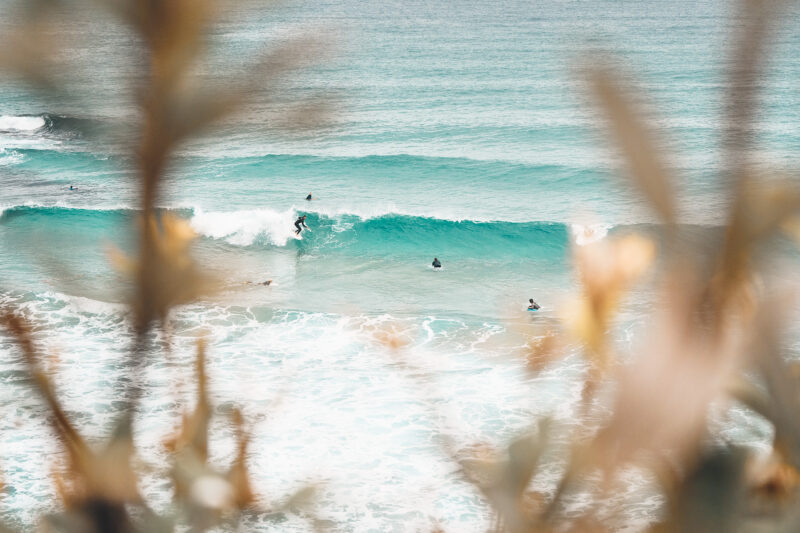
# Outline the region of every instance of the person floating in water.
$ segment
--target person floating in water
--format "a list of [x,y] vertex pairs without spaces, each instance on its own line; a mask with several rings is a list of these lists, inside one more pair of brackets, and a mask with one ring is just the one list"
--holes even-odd
[[312,199],[312,193],[310,192],[305,199],[308,201],[311,201]]
[[529,298],[529,303],[528,310],[531,311],[539,310],[541,306],[537,303],[531,298],[530,300]]
[[302,227],[308,229],[308,228],[305,223],[306,215],[302,215],[296,220],[294,224],[297,229],[296,228],[295,234],[298,235],[300,234],[302,230],[301,226],[302,224]]
[[76,190],[79,188],[72,186],[74,185],[70,185],[69,188],[69,190]]
[[438,269],[442,267],[442,265],[440,261],[435,257],[432,263],[432,265],[434,269]]

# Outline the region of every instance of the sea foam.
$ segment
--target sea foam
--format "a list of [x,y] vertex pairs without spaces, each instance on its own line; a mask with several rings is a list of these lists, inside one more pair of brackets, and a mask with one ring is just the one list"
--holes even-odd
[[216,239],[223,239],[231,244],[245,246],[253,244],[262,236],[267,238],[269,243],[279,246],[284,246],[293,235],[292,229],[295,218],[295,210],[291,209],[282,212],[266,209],[245,210],[229,212],[206,212],[199,208],[195,208],[190,223],[193,229],[201,235]]
[[44,118],[40,116],[16,116],[2,115],[0,118],[0,130],[5,131],[33,131],[44,127],[46,123]]
[[573,240],[577,246],[583,246],[601,240],[607,236],[608,232],[613,226],[608,224],[592,224],[588,225],[576,224],[571,224],[570,229]]

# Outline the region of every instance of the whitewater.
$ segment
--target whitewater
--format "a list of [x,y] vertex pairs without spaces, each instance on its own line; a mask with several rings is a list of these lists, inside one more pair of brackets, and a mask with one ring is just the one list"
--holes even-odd
[[[506,443],[544,417],[570,425],[586,368],[575,345],[562,362],[532,377],[521,358],[530,342],[563,318],[564,302],[580,288],[570,265],[575,248],[634,231],[659,239],[660,228],[640,196],[628,185],[615,152],[589,104],[576,65],[588,50],[611,49],[629,69],[650,108],[676,178],[682,230],[698,239],[719,239],[727,198],[720,182],[719,135],[725,59],[722,49],[733,21],[728,3],[712,1],[593,3],[508,1],[500,3],[400,1],[344,2],[295,2],[268,12],[246,12],[214,35],[223,48],[210,67],[237,74],[259,38],[276,38],[272,31],[324,26],[337,36],[337,53],[323,66],[304,71],[285,90],[296,95],[330,91],[340,104],[333,124],[321,132],[278,134],[257,121],[267,103],[256,101],[236,120],[182,147],[170,168],[159,209],[183,220],[196,232],[196,258],[220,284],[217,294],[175,310],[168,339],[171,358],[155,357],[146,377],[149,385],[136,428],[143,459],[157,470],[167,462],[161,444],[190,398],[195,339],[208,338],[211,395],[220,412],[240,404],[255,427],[250,459],[254,490],[276,505],[302,486],[318,487],[314,512],[340,531],[486,531],[492,519],[479,494],[461,479],[438,438],[446,434],[460,446]],[[66,406],[93,439],[104,436],[120,407],[115,376],[133,337],[125,301],[128,287],[108,261],[110,247],[134,254],[140,190],[128,151],[134,107],[123,98],[126,76],[114,73],[129,46],[120,27],[98,24],[87,38],[123,50],[97,61],[98,77],[75,78],[82,101],[54,109],[17,85],[0,85],[0,303],[12,303],[37,325],[37,340],[58,358],[57,386]],[[24,383],[22,361],[5,336],[0,341],[0,470],[7,490],[0,500],[0,515],[10,523],[29,529],[56,492],[49,474],[55,452],[37,396]],[[783,169],[800,156],[799,31],[795,12],[778,34],[757,125],[756,159]],[[620,484],[621,530],[638,531],[657,518],[664,501],[650,490],[651,480],[630,471]],[[653,310],[649,287],[636,287],[621,308],[618,343],[630,347]],[[741,416],[736,426],[719,430],[730,440],[766,450],[772,431],[764,423]],[[255,519],[246,526],[252,531],[307,531],[303,518],[289,514]],[[230,429],[220,421],[212,429],[212,461],[223,465],[235,454]],[[142,490],[157,509],[169,501],[169,490],[152,474]],[[552,464],[536,476],[537,491],[552,492],[561,472]],[[310,229],[295,238],[293,221],[304,213]],[[530,297],[543,306],[533,319],[525,310]],[[401,346],[401,355],[386,348],[388,337]],[[429,266],[435,256],[445,265],[439,273]]]

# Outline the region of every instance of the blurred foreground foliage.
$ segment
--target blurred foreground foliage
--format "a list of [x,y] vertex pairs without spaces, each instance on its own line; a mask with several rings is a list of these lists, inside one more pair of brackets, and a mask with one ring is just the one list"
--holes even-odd
[[[782,3],[743,1],[740,25],[730,53],[721,165],[731,196],[724,240],[702,248],[682,237],[676,214],[679,201],[667,159],[618,70],[599,60],[582,70],[610,137],[628,165],[625,172],[666,228],[660,246],[642,235],[615,236],[575,250],[574,264],[583,289],[565,315],[563,330],[545,333],[526,356],[533,374],[559,358],[566,338],[581,340],[588,368],[575,426],[565,430],[546,420],[501,451],[479,445],[459,450],[445,434],[443,447],[465,480],[477,488],[494,511],[497,532],[613,531],[616,517],[601,504],[612,496],[620,473],[633,466],[653,474],[666,501],[664,515],[650,529],[654,532],[701,531],[800,531],[798,490],[800,459],[800,372],[781,350],[789,302],[769,280],[770,239],[797,226],[800,188],[796,182],[768,179],[749,162],[758,89],[772,27],[780,18]],[[186,223],[156,210],[171,158],[181,143],[231,114],[256,91],[317,55],[318,42],[303,35],[254,62],[249,79],[227,80],[220,90],[198,83],[194,68],[204,59],[208,31],[227,3],[208,0],[98,0],[99,4],[130,27],[138,39],[145,59],[136,89],[138,114],[135,159],[142,193],[136,257],[113,251],[110,259],[135,287],[130,297],[136,339],[130,350],[124,412],[106,443],[91,446],[62,407],[28,322],[13,308],[0,309],[0,327],[16,341],[26,363],[31,382],[48,408],[50,425],[64,452],[63,464],[52,473],[61,510],[41,518],[42,532],[169,532],[235,528],[246,515],[300,507],[312,494],[302,489],[281,507],[267,507],[251,484],[247,464],[249,426],[238,408],[229,413],[237,441],[235,461],[225,470],[208,464],[209,426],[213,411],[207,390],[204,342],[197,343],[197,403],[163,445],[170,455],[173,504],[168,515],[154,512],[139,492],[132,427],[142,389],[142,372],[152,354],[151,330],[166,327],[170,310],[214,290],[214,282],[192,256],[193,233]],[[36,0],[19,5],[17,30],[3,37],[0,67],[53,95],[61,90],[52,65],[59,34],[54,28],[70,1]],[[615,315],[626,292],[659,257],[658,294],[642,352],[623,365],[613,337]],[[708,419],[714,403],[738,401],[774,424],[773,452],[767,458],[711,438]],[[535,490],[534,476],[555,456],[565,464],[558,487],[546,493]],[[568,511],[565,502],[576,491],[589,492],[591,502],[578,512]],[[322,118],[313,103],[297,121],[312,126]],[[406,345],[390,333],[377,337],[392,351],[403,351]],[[323,527],[312,519],[309,528]]]

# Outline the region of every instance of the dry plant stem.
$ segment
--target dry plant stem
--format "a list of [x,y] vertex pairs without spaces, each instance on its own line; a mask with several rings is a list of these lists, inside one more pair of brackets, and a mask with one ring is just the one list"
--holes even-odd
[[[596,388],[610,378],[618,384],[610,420],[596,432],[573,438],[567,469],[550,502],[536,501],[527,487],[542,460],[546,431],[517,439],[502,454],[475,447],[476,453],[466,459],[446,434],[439,441],[458,467],[460,475],[479,489],[496,511],[493,528],[515,532],[582,530],[603,531],[599,497],[606,494],[615,475],[629,463],[645,466],[660,478],[670,501],[663,531],[706,530],[733,525],[742,511],[742,457],[703,453],[708,405],[722,394],[741,362],[742,338],[751,338],[755,364],[767,391],[741,387],[739,396],[775,425],[775,450],[795,468],[778,467],[787,494],[797,484],[796,469],[800,464],[800,388],[781,357],[778,315],[756,307],[761,295],[753,288],[758,269],[756,247],[800,207],[798,187],[755,191],[748,156],[753,146],[752,126],[770,29],[784,2],[745,0],[743,22],[732,55],[723,141],[723,167],[734,192],[724,242],[710,253],[699,250],[711,263],[711,272],[682,262],[677,247],[669,246],[660,302],[664,312],[654,320],[656,341],[651,349],[624,370],[612,365],[617,355],[609,333],[620,299],[637,273],[630,264],[647,264],[647,244],[607,240],[608,248],[579,264],[585,296],[576,330],[588,348],[586,354],[593,366],[586,379],[581,418],[587,419]],[[133,269],[137,292],[133,301],[136,337],[124,372],[130,383],[122,420],[107,446],[97,453],[89,448],[57,399],[30,336],[30,327],[12,311],[0,311],[0,326],[10,332],[22,350],[34,385],[47,403],[52,428],[69,456],[67,474],[57,478],[64,503],[97,531],[126,531],[132,528],[126,505],[134,504],[148,512],[138,494],[129,460],[132,453],[131,419],[141,397],[152,326],[165,321],[170,309],[198,296],[196,272],[186,249],[191,238],[177,221],[155,213],[172,154],[180,142],[234,109],[256,84],[249,79],[224,98],[192,88],[190,70],[202,50],[204,31],[214,9],[208,0],[106,0],[129,22],[145,44],[148,61],[139,100],[141,120],[136,150],[142,189],[138,260]],[[204,345],[199,344],[197,358],[198,401],[168,445],[172,451],[176,506],[186,511],[189,531],[235,523],[240,511],[256,501],[247,476],[246,459],[250,436],[239,411],[235,412],[236,462],[224,473],[208,466],[208,431],[212,409],[208,395]],[[611,69],[588,69],[595,96],[635,183],[672,234],[677,206],[666,162],[651,132]],[[604,476],[583,517],[563,516],[563,496],[597,472]],[[295,44],[266,57],[261,65],[271,79],[301,62],[303,48]],[[710,484],[732,508],[724,517],[712,507],[708,491],[695,493],[698,483],[711,481],[717,471],[726,484]],[[195,489],[210,478],[227,489],[218,506],[205,505],[198,496],[215,496]],[[436,403],[428,380],[419,379],[432,412]],[[391,334],[380,340],[397,352],[405,345]],[[425,377],[401,359],[413,379]],[[26,56],[35,57],[43,48],[24,48]],[[742,312],[744,300],[761,314]],[[26,73],[34,81],[41,72]],[[10,58],[0,51],[0,62]]]
[[[10,310],[3,310],[0,316],[0,323],[12,336],[20,347],[35,387],[45,401],[50,412],[49,421],[67,456],[66,472],[54,471],[53,475],[58,494],[67,510],[78,513],[72,518],[83,524],[83,530],[94,532],[120,532],[133,531],[133,526],[124,504],[135,504],[146,514],[151,513],[138,492],[135,475],[130,465],[133,449],[130,416],[123,416],[115,431],[104,447],[98,451],[92,450],[76,429],[57,398],[52,383],[40,365],[40,357],[30,336],[30,326]],[[73,531],[75,526],[65,527],[65,531]]]
[[640,118],[625,90],[614,80],[622,78],[618,72],[612,71],[610,67],[593,67],[586,72],[592,84],[594,95],[600,107],[604,111],[608,127],[627,162],[631,178],[666,226],[671,238],[676,215],[673,185],[667,171],[667,165],[662,161],[661,150],[654,140],[654,134]]
[[703,318],[709,319],[713,330],[718,332],[725,324],[721,313],[727,306],[732,295],[736,296],[749,281],[751,265],[750,260],[754,235],[748,234],[748,228],[752,227],[751,214],[747,205],[750,185],[749,154],[753,147],[753,120],[757,103],[759,80],[763,75],[766,53],[772,28],[786,2],[782,0],[771,2],[760,0],[740,0],[739,12],[741,20],[733,40],[735,44],[731,51],[725,110],[721,166],[724,170],[733,195],[725,237],[716,255],[717,259],[709,283],[709,301],[711,313]]
[[72,425],[56,398],[50,382],[39,366],[37,353],[30,335],[30,328],[21,318],[9,310],[4,310],[0,316],[0,322],[13,336],[21,349],[37,390],[41,393],[53,416],[52,421],[58,437],[63,441],[66,450],[72,454],[72,460],[77,461],[77,453],[86,453],[86,446],[76,429]]
[[[168,333],[166,321],[172,307],[195,300],[205,287],[205,277],[192,259],[189,248],[193,235],[185,221],[156,213],[171,157],[180,143],[231,112],[252,92],[260,90],[264,81],[275,81],[279,76],[308,62],[309,49],[318,39],[296,39],[261,58],[245,81],[234,81],[220,91],[199,91],[192,70],[204,49],[206,32],[218,5],[212,0],[97,0],[114,11],[131,26],[143,44],[146,66],[138,93],[139,131],[135,152],[141,189],[142,218],[138,227],[138,256],[132,261],[118,252],[111,254],[117,266],[134,279],[136,291],[132,299],[134,340],[122,370],[125,403],[118,427],[105,449],[93,453],[63,410],[45,373],[39,368],[28,325],[9,311],[0,314],[0,324],[10,331],[22,347],[34,383],[48,404],[53,427],[69,457],[69,467],[64,475],[56,474],[56,482],[68,510],[44,521],[43,528],[67,532],[121,532],[134,530],[125,504],[134,504],[143,513],[142,531],[172,531],[173,519],[163,519],[150,511],[136,491],[136,477],[129,465],[133,450],[131,424],[144,390],[144,376],[148,355],[154,351],[151,332],[156,322]],[[198,401],[193,413],[185,415],[181,429],[173,444],[173,479],[176,489],[175,502],[191,531],[202,531],[220,524],[235,524],[244,509],[254,506],[256,497],[251,487],[246,463],[250,434],[239,411],[234,412],[236,459],[227,472],[219,473],[208,465],[208,427],[212,412],[208,397],[204,345],[199,344],[197,361]],[[22,32],[27,57],[49,55],[48,43],[34,38],[41,29],[39,8],[59,3],[45,1],[27,4],[32,9],[31,32]],[[25,70],[28,65],[45,65],[44,61],[8,63],[13,57],[0,51],[0,68],[16,68],[33,81],[46,86],[40,71]],[[320,112],[313,106],[294,116],[306,125],[316,123]],[[281,508],[301,505],[308,491],[300,491]]]
[[[149,60],[149,70],[144,77],[140,103],[142,116],[140,145],[138,151],[142,191],[142,218],[139,235],[139,261],[136,270],[136,286],[138,291],[135,309],[135,325],[136,336],[131,354],[130,393],[125,395],[129,404],[127,410],[135,409],[143,390],[141,379],[149,351],[147,335],[154,319],[165,319],[164,309],[160,304],[163,290],[162,281],[164,274],[157,241],[161,231],[155,214],[160,188],[174,142],[171,134],[176,126],[170,123],[177,86],[197,50],[208,8],[208,1],[198,1],[192,6],[185,0],[171,2],[151,1],[138,3],[130,0],[114,6],[124,13],[145,44]],[[174,280],[187,283],[191,280]]]
[[[664,299],[670,309],[683,310],[684,320],[677,314],[666,322],[673,324],[665,338],[679,341],[669,350],[662,353],[654,366],[646,362],[639,370],[658,377],[642,390],[636,383],[640,376],[629,376],[620,383],[620,393],[610,424],[601,430],[589,449],[580,446],[574,449],[571,464],[556,493],[555,502],[586,472],[599,466],[605,473],[612,473],[643,451],[671,451],[681,465],[691,468],[704,433],[703,424],[707,406],[721,391],[724,382],[719,379],[728,375],[738,366],[737,353],[739,349],[734,323],[744,327],[752,327],[741,313],[737,304],[749,288],[753,247],[756,241],[770,234],[782,220],[797,209],[796,201],[784,201],[777,214],[753,213],[743,185],[735,189],[735,198],[726,240],[714,275],[709,285],[712,295],[711,305],[707,306],[705,283],[674,261],[667,271],[668,285],[681,286],[685,298],[675,299],[665,292]],[[613,77],[602,71],[594,71],[595,89],[637,182],[667,223],[671,218],[671,202],[664,200],[666,177],[656,159],[642,154],[655,151],[646,141],[645,128],[636,125],[637,121],[612,83]],[[762,7],[748,14],[746,36],[739,41],[748,53],[738,54],[731,87],[734,113],[727,147],[745,151],[749,146],[750,122],[753,114],[755,94],[754,76],[769,24],[767,10]],[[653,421],[665,419],[657,413],[663,409],[648,407],[648,402],[662,402],[669,398],[678,398],[683,393],[686,409],[677,409],[691,422],[680,425],[670,424],[655,434],[666,438],[655,440],[648,434],[655,428]],[[705,394],[688,396],[679,389],[658,387],[659,381],[678,384],[686,380],[699,386],[712,375],[715,383]],[[745,180],[744,155],[729,160],[732,175]],[[685,312],[694,309],[711,320],[699,323],[689,321],[693,314]],[[638,422],[644,438],[630,433],[625,429]],[[596,342],[595,352],[603,352],[605,342]],[[595,381],[591,374],[586,384],[590,392]],[[676,368],[671,353],[683,359]],[[732,322],[729,317],[738,316],[738,322]],[[552,511],[544,516],[549,519],[554,516]],[[594,313],[599,320],[603,313]],[[604,339],[602,332],[595,338]]]
[[727,87],[726,104],[724,121],[723,152],[722,168],[727,169],[733,192],[737,192],[746,171],[749,153],[752,148],[752,125],[757,103],[758,81],[762,76],[769,42],[768,37],[774,33],[770,30],[786,4],[785,0],[739,0],[739,15],[743,21],[737,27],[733,40],[734,44],[729,59],[731,65]]
[[775,310],[786,308],[776,301],[768,301],[759,314],[759,335],[752,339],[752,352],[758,355],[753,362],[764,380],[766,387],[766,397],[759,395],[759,404],[751,406],[773,423],[775,429],[774,446],[776,451],[796,468],[800,468],[800,423],[797,419],[797,413],[800,408],[800,382],[783,359],[779,334],[785,323],[785,313],[780,313]]

